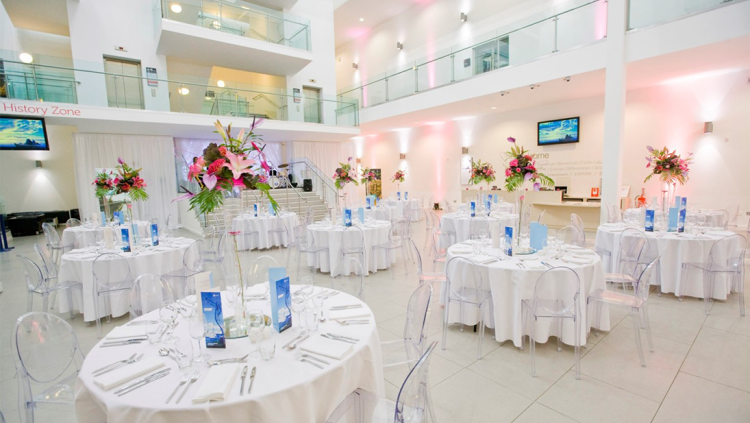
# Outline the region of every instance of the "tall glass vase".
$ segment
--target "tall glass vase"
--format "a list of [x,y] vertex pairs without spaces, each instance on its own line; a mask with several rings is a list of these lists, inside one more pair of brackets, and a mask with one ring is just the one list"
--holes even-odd
[[516,199],[516,211],[518,215],[518,219],[514,236],[515,242],[515,249],[518,250],[521,245],[521,230],[524,226],[522,225],[524,224],[523,219],[524,215],[523,211],[525,196],[517,190],[515,191]]
[[111,221],[113,218],[113,213],[111,209],[111,203],[110,199],[105,196],[101,196],[103,197],[100,197],[100,202],[104,211],[107,222]]
[[674,200],[676,188],[676,184],[667,182],[664,182],[662,189],[662,211],[664,216],[668,216],[669,208],[672,207]]

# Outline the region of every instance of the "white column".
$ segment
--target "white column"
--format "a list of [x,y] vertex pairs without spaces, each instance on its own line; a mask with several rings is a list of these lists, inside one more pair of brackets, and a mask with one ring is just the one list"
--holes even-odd
[[607,218],[606,206],[619,205],[619,190],[622,179],[622,161],[624,145],[624,116],[626,92],[625,36],[627,27],[627,0],[609,0],[607,18],[607,51],[605,93],[604,138],[602,164],[602,200],[601,219],[604,223]]

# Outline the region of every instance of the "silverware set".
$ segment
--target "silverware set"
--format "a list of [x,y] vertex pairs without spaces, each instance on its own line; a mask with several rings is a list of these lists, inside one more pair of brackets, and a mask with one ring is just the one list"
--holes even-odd
[[336,311],[350,309],[362,308],[362,304],[354,304],[352,305],[346,305],[334,306],[329,308],[330,311]]
[[[282,346],[282,349],[286,348],[295,343],[295,341],[299,341],[300,340],[308,334],[306,332],[302,332],[296,337],[290,341],[286,344]],[[296,348],[296,343],[295,346]]]
[[197,370],[193,372],[191,377],[185,388],[179,397],[176,402],[176,404],[179,404],[182,399],[187,391],[191,388],[189,387],[198,380],[200,376],[200,372]]
[[210,366],[212,366],[230,363],[237,363],[244,362],[249,355],[250,354],[246,354],[245,356],[238,358],[231,358],[216,360],[209,361],[206,363]]
[[[241,380],[240,395],[244,395],[244,389],[246,377],[248,369],[248,365],[244,366],[242,371]],[[250,376],[249,386],[247,392],[249,394],[250,394],[252,389],[256,373],[256,367],[254,366],[251,371]]]
[[298,361],[310,364],[321,369],[324,369],[324,365],[330,364],[330,362],[324,360],[309,354],[301,353],[297,353],[294,358]]
[[335,319],[335,321],[344,326],[350,325],[365,324],[369,324],[369,319]]
[[162,378],[166,376],[170,373],[171,369],[165,369],[158,372],[151,374],[140,379],[113,392],[118,396],[122,396],[134,390],[144,386],[152,382]]
[[130,358],[116,362],[97,370],[93,372],[93,376],[99,376],[107,373],[114,370],[128,365],[136,362],[143,358],[144,354],[140,354],[137,358],[135,353]]
[[143,337],[133,338],[127,339],[108,341],[103,342],[101,346],[99,346],[103,348],[108,347],[122,346],[135,344],[139,344],[142,342],[148,340],[145,336]]
[[358,338],[346,337],[348,336],[334,334],[332,333],[328,333],[324,334],[321,334],[321,336],[330,339],[334,340],[348,343],[352,344],[356,344],[359,340]]

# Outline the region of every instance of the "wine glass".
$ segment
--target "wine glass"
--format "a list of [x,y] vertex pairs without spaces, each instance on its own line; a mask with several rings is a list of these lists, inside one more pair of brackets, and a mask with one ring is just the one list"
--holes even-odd
[[205,362],[210,359],[210,355],[204,353],[203,339],[205,339],[206,333],[204,325],[203,318],[200,314],[195,314],[189,321],[189,333],[191,337],[196,340],[199,346],[198,353],[196,357],[192,360],[197,363]]
[[179,313],[176,308],[174,302],[175,301],[162,301],[159,311],[160,320],[164,323],[167,328],[166,333],[162,339],[164,343],[172,343],[176,342],[177,338],[173,336],[174,324],[177,318]]
[[292,312],[297,314],[296,320],[298,323],[298,325],[292,325],[296,327],[296,332],[300,333],[304,332],[304,324],[302,320],[302,313],[306,310],[307,304],[307,297],[303,291],[299,290],[294,292],[291,296],[290,307]]
[[705,233],[705,227],[707,220],[707,216],[704,214],[699,214],[696,216],[696,220],[699,227],[699,233],[701,234]]

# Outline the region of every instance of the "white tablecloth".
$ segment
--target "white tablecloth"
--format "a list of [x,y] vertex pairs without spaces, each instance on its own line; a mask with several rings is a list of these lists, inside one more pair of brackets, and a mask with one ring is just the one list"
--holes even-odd
[[[706,219],[703,225],[704,227],[711,228],[722,227],[723,223],[723,213],[711,210],[688,210],[687,213],[688,218],[692,217],[696,219],[696,226],[697,224],[698,215],[703,215]],[[645,208],[631,208],[626,210],[624,220],[632,219],[634,221],[637,219],[639,225],[645,225]]]
[[[92,227],[90,228],[82,225],[80,226],[65,228],[62,235],[62,242],[64,246],[71,246],[74,248],[82,248],[96,245],[96,235],[98,227]],[[144,221],[135,221],[136,227],[137,225],[139,239],[146,237],[150,240],[150,222]],[[115,230],[115,236],[119,239],[121,236],[121,229],[130,226],[119,225],[112,228]],[[83,242],[81,246],[76,243],[77,238],[81,235],[83,235]]]
[[[491,207],[493,212],[506,213],[513,213],[514,211],[515,204],[506,202],[499,202],[495,204],[493,200]],[[459,204],[458,208],[460,212],[470,213],[470,202]],[[477,201],[476,206],[478,210],[479,206],[484,207],[484,203],[478,203]]]
[[[365,219],[388,221],[393,222],[398,218],[398,209],[395,207],[381,206],[369,209],[365,209]],[[356,213],[357,211],[355,208],[352,213]]]
[[[515,345],[520,347],[522,335],[527,334],[522,326],[522,299],[533,299],[536,282],[547,269],[523,269],[518,266],[518,257],[487,264],[478,264],[485,286],[490,288],[493,304],[494,316],[490,316],[489,306],[485,313],[485,325],[495,329],[495,337],[498,342],[512,340]],[[601,260],[598,256],[591,254],[591,264],[581,265],[548,258],[542,259],[552,266],[564,266],[572,268],[578,275],[580,280],[582,323],[581,341],[584,345],[589,328],[586,303],[589,293],[599,289],[606,289]],[[458,302],[451,304],[449,323],[460,322],[469,325],[475,325],[479,321],[477,308],[465,305],[462,317],[460,311]],[[543,344],[549,336],[557,336],[558,330],[554,319],[539,319],[536,325],[536,341]],[[566,319],[563,325],[563,342],[569,345],[575,345],[574,326],[571,319]],[[592,317],[591,325],[607,332],[610,328],[608,308],[604,305],[601,310],[600,322],[594,322]],[[465,265],[451,266],[451,280],[459,288],[463,280],[462,275]],[[448,250],[447,263],[454,255],[455,246]],[[559,293],[564,298],[572,298],[573,293]],[[488,249],[489,254],[497,256],[498,250]],[[471,254],[462,254],[470,259],[478,257]],[[444,304],[445,290],[440,297]]]
[[411,221],[417,221],[421,220],[422,216],[421,211],[421,200],[419,199],[400,200],[390,199],[385,199],[380,201],[383,206],[394,207],[396,208],[396,215],[399,219],[404,216],[404,209],[408,203],[411,208]]
[[[678,296],[704,297],[702,272],[696,269],[691,270],[684,286],[681,286],[682,264],[686,262],[707,262],[712,245],[719,239],[734,233],[726,231],[720,231],[705,234],[699,237],[695,235],[670,233],[647,232],[649,258],[655,258],[657,254],[661,256],[658,272],[653,272],[651,284],[661,285],[661,292],[672,293]],[[619,255],[620,235],[626,226],[609,224],[598,227],[595,243],[596,252],[605,252],[605,271],[615,270]],[[711,298],[725,300],[730,290],[730,283],[728,278],[718,275]],[[726,283],[718,282],[726,279]]]
[[[472,218],[468,214],[464,214],[460,212],[443,214],[441,218],[441,232],[443,232],[440,239],[441,248],[446,248],[455,243],[463,242],[470,239],[470,226]],[[503,229],[499,232],[504,235],[504,229],[507,225],[516,228],[518,222],[518,214],[498,213],[493,212],[489,219],[489,225],[498,225]],[[455,237],[449,236],[446,232],[452,231],[456,233]]]
[[[370,324],[343,326],[329,319],[312,336],[330,332],[361,339],[342,360],[327,359],[331,364],[322,369],[295,360],[294,355],[300,349],[290,350],[280,348],[297,335],[290,329],[277,336],[275,357],[269,361],[248,357],[247,368],[258,367],[251,394],[239,395],[241,381],[238,375],[225,401],[197,404],[192,404],[192,399],[204,380],[209,367],[205,364],[194,364],[190,370],[200,370],[201,376],[178,405],[174,398],[167,406],[163,403],[181,379],[181,374],[174,361],[165,357],[166,366],[172,369],[169,375],[121,397],[114,395],[113,390],[106,392],[93,383],[92,371],[120,359],[127,358],[134,353],[144,353],[146,358],[157,358],[160,345],[151,345],[147,342],[124,347],[103,348],[96,346],[88,353],[78,377],[75,396],[77,414],[79,423],[197,423],[210,422],[307,423],[324,422],[343,399],[358,387],[383,396],[384,388],[380,342],[374,318],[370,318]],[[244,356],[252,345],[247,338],[227,340],[227,349],[211,349],[207,351],[213,359]],[[325,307],[361,303],[358,299],[347,294],[341,293],[325,301]],[[188,332],[188,322],[184,321],[175,330],[175,335],[181,339],[191,339]],[[270,314],[270,304],[266,302],[252,302],[249,307],[263,309],[266,314]],[[158,310],[138,319],[156,319]],[[363,302],[362,313],[372,313]],[[245,390],[249,384],[249,372]]]
[[[308,236],[314,236],[314,247],[328,247],[328,253],[319,253],[319,269],[323,272],[334,272],[341,260],[341,249],[345,227],[341,225],[329,226],[319,223],[308,225]],[[354,223],[364,231],[365,263],[362,263],[366,273],[375,273],[381,269],[388,269],[384,250],[378,249],[373,255],[372,246],[389,242],[390,222],[380,221],[372,221],[362,225]],[[308,255],[308,266],[315,265],[315,255]],[[343,267],[344,275],[351,271],[347,262]],[[349,237],[356,236],[353,229],[345,235]],[[391,263],[395,263],[395,252],[391,252]],[[336,276],[342,272],[340,270],[330,276]]]
[[[98,255],[93,249],[79,249],[62,255],[59,276],[59,281],[74,281],[82,283],[82,299],[74,289],[73,308],[83,313],[85,322],[96,320],[93,299],[93,264]],[[194,241],[186,238],[176,238],[169,247],[164,244],[141,251],[134,255],[134,253],[118,253],[127,259],[133,279],[147,273],[162,275],[177,271],[183,267],[183,256],[186,249]],[[112,316],[116,317],[129,313],[129,304],[128,291],[107,296],[110,302]],[[58,295],[59,313],[67,312],[70,308],[65,295]],[[102,318],[104,311],[104,297],[100,297],[99,310]]]
[[[279,217],[272,216],[262,217],[255,217],[251,214],[249,215],[245,214],[234,218],[232,224],[233,230],[243,232],[237,236],[238,250],[264,249],[281,246],[287,247],[289,240],[289,234],[293,234],[293,230],[299,223],[297,215],[292,212],[285,212]],[[281,236],[276,235],[270,236],[269,232],[277,222],[278,219],[282,219],[287,228],[287,232]],[[260,232],[258,236],[247,234],[251,231],[255,231]]]

